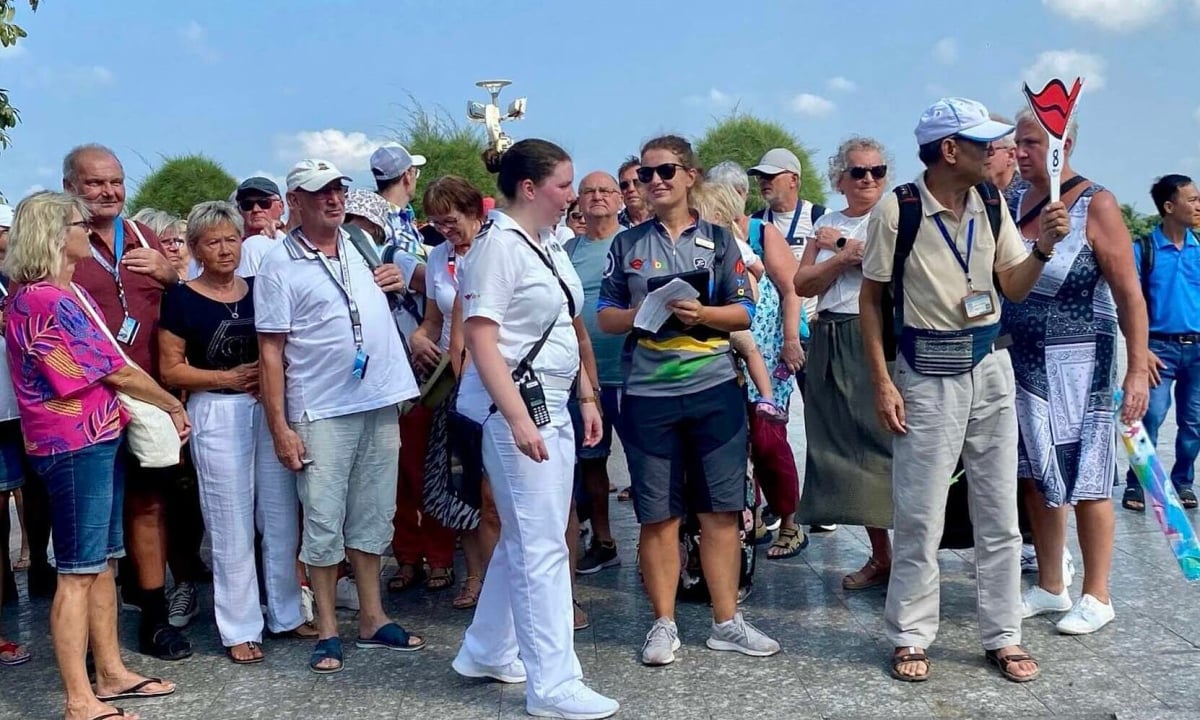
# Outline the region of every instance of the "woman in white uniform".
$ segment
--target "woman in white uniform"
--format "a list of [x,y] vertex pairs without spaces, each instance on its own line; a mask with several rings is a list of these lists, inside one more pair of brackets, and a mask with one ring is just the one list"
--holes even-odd
[[527,713],[539,717],[588,719],[609,717],[618,710],[618,703],[585,687],[573,644],[573,620],[569,556],[565,536],[573,486],[575,443],[567,402],[576,376],[588,446],[600,439],[601,425],[596,398],[586,373],[580,373],[579,341],[572,323],[583,301],[583,289],[571,263],[551,229],[573,199],[573,167],[568,155],[553,143],[532,139],[516,143],[500,158],[498,185],[507,200],[506,210],[494,212],[459,269],[465,343],[473,361],[463,376],[456,410],[481,425],[483,458],[501,521],[500,539],[490,561],[476,613],[453,667],[467,677],[486,677],[509,683],[526,681]]

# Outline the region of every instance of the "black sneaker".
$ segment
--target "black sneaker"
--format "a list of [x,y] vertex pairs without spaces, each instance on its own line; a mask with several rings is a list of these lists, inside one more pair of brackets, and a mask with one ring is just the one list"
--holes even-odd
[[191,657],[193,653],[191,644],[179,630],[165,623],[148,631],[144,627],[139,633],[139,652],[166,661],[177,661]]
[[810,526],[809,534],[814,534],[831,533],[837,530],[838,526],[837,524],[815,524]]
[[1197,497],[1192,487],[1188,486],[1189,487],[1179,488],[1177,493],[1182,505],[1186,509],[1195,509],[1198,505]]
[[585,553],[580,559],[576,571],[577,575],[589,575],[597,573],[602,569],[616,567],[621,564],[615,542],[610,544],[600,543],[594,543],[590,545]]
[[780,528],[781,524],[781,518],[772,511],[769,507],[765,507],[762,512],[762,521],[767,530],[774,532]]

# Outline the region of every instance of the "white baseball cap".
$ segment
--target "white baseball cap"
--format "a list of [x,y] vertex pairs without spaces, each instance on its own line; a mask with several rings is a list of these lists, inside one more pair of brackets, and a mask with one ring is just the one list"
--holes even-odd
[[345,184],[350,182],[351,178],[345,175],[330,162],[317,159],[307,159],[299,162],[290,170],[286,178],[288,192],[292,192],[298,189],[310,192],[315,192],[323,188],[332,182],[340,180]]
[[427,160],[423,155],[412,155],[404,146],[397,144],[383,145],[371,155],[370,162],[372,173],[376,179],[384,181],[398,178],[412,167],[420,167],[426,164]]
[[970,99],[954,97],[941,99],[924,111],[915,130],[917,142],[922,145],[956,135],[980,142],[990,142],[1014,132],[1014,126],[992,120],[986,107],[981,103]]
[[0,204],[0,228],[11,228],[13,223],[14,216],[14,212],[13,208],[6,204]]
[[800,176],[802,172],[800,160],[793,152],[785,148],[775,148],[768,151],[763,155],[758,164],[746,171],[748,175],[776,175],[782,173],[793,173]]

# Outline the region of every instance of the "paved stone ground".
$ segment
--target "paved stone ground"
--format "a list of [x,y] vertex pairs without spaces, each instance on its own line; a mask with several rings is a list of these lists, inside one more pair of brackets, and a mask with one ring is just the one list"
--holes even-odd
[[[1011,684],[985,666],[978,641],[969,552],[942,552],[942,627],[932,651],[933,679],[922,685],[906,685],[888,678],[881,616],[883,591],[846,595],[839,578],[862,565],[869,552],[864,532],[854,527],[814,538],[809,549],[794,559],[772,563],[760,558],[754,592],[744,606],[746,615],[783,642],[783,654],[766,660],[712,652],[703,647],[709,623],[706,606],[682,605],[677,616],[684,646],[675,665],[659,669],[642,668],[636,655],[652,617],[634,566],[636,527],[629,505],[614,503],[614,526],[625,565],[579,581],[579,596],[590,614],[593,626],[575,637],[588,683],[622,702],[621,718],[662,719],[781,717],[798,720],[845,718],[1081,718],[1192,719],[1200,717],[1200,699],[1194,694],[1200,668],[1200,625],[1196,621],[1200,590],[1184,582],[1152,517],[1117,510],[1117,550],[1112,574],[1117,620],[1098,635],[1078,638],[1057,635],[1048,617],[1025,622],[1025,644],[1043,663],[1042,679],[1027,685]],[[306,670],[309,643],[267,640],[265,664],[237,667],[224,658],[211,616],[211,589],[205,586],[203,612],[189,631],[197,655],[186,661],[169,665],[127,651],[128,664],[140,671],[177,680],[179,693],[165,700],[127,704],[147,718],[200,719],[287,718],[438,718],[470,720],[523,717],[523,689],[460,679],[449,667],[470,614],[450,608],[452,593],[426,594],[422,589],[386,599],[396,618],[428,639],[428,649],[415,655],[359,651],[348,644],[343,674],[319,677]],[[48,602],[27,602],[22,581],[22,603],[3,614],[6,633],[29,645],[35,661],[19,668],[0,668],[0,719],[60,717],[60,693],[47,628]],[[124,647],[134,647],[135,618],[126,612],[121,621]],[[803,460],[802,421],[792,422],[793,444]],[[352,614],[342,615],[342,637],[352,638],[356,630]],[[1164,455],[1169,462],[1174,427],[1164,429]]]

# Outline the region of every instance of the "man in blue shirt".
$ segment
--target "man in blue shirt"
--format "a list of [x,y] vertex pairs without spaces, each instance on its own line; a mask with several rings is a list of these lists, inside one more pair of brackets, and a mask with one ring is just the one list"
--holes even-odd
[[[1177,434],[1171,479],[1185,508],[1197,508],[1197,499],[1193,488],[1196,458],[1200,453],[1200,239],[1193,229],[1200,221],[1200,192],[1191,178],[1175,173],[1158,179],[1150,191],[1162,221],[1150,236],[1134,243],[1135,262],[1146,298],[1150,322],[1149,338],[1151,391],[1149,406],[1143,424],[1151,441],[1157,443],[1158,431],[1171,406],[1171,387],[1175,384]],[[1143,511],[1145,506],[1141,488],[1130,471],[1123,503],[1128,510]]]

